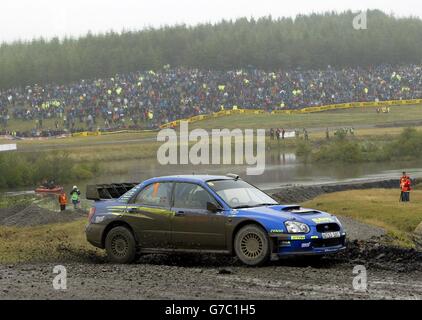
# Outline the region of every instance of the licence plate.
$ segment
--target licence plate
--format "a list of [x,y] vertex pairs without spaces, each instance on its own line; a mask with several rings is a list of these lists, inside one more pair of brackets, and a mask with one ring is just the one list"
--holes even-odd
[[336,232],[330,232],[322,233],[322,238],[325,239],[340,238],[340,232],[338,231]]

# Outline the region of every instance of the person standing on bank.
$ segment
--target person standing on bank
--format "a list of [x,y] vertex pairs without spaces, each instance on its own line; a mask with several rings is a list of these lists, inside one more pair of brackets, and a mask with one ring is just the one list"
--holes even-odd
[[402,187],[403,197],[403,202],[409,202],[410,200],[411,182],[410,178],[408,177],[405,181]]
[[400,179],[400,184],[401,192],[400,201],[402,202],[406,202],[410,201],[410,197],[411,183],[410,177],[405,173],[407,172],[403,172],[402,175],[402,177]]
[[66,210],[67,201],[67,197],[65,192],[63,191],[62,191],[59,196],[58,201],[59,199],[60,211],[62,211]]
[[74,209],[77,209],[78,207],[79,201],[79,197],[81,193],[77,187],[78,186],[73,186],[71,193],[70,191],[71,200],[74,206]]

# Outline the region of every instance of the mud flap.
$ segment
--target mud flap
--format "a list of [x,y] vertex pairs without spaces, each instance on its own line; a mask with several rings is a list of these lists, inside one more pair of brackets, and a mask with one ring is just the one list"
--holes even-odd
[[279,255],[278,254],[278,239],[275,237],[270,237],[270,251],[271,253],[270,257],[270,261],[276,261],[280,259]]

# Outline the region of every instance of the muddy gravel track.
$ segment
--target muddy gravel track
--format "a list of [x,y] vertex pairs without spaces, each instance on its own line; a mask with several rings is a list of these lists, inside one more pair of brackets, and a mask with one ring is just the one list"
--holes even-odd
[[[97,257],[69,252],[68,258],[56,263],[0,265],[0,299],[284,299],[422,299],[422,253],[412,249],[403,249],[389,247],[382,229],[367,226],[364,230],[358,222],[343,221],[349,229],[354,228],[347,251],[338,255],[326,257],[317,262],[301,258],[278,260],[259,268],[245,267],[236,258],[214,255],[189,254],[183,255],[166,255],[162,254],[144,255],[136,264],[126,265],[113,265]],[[353,289],[354,269],[356,265],[365,266],[367,273],[367,291],[357,291]],[[59,264],[67,268],[67,289],[62,291],[54,290],[52,281],[56,276],[52,269]],[[363,229],[367,240],[356,240],[362,236]]]
[[[214,255],[144,255],[137,263],[129,265],[115,265],[96,257],[69,251],[61,262],[51,263],[0,265],[0,299],[284,299],[422,299],[422,253],[409,249],[392,248],[388,246],[384,230],[357,222],[348,218],[341,219],[349,235],[349,243],[347,251],[339,255],[327,257],[318,262],[298,258],[275,261],[261,268],[244,267],[236,258]],[[353,268],[357,265],[363,265],[367,268],[368,282],[367,291],[357,291],[353,289]],[[64,265],[67,270],[67,289],[60,291],[53,289],[53,280],[57,274],[52,273],[55,265]]]
[[366,291],[362,292],[353,290],[353,265],[335,262],[327,260],[311,266],[299,261],[280,261],[261,268],[250,268],[231,264],[211,267],[206,263],[195,263],[190,266],[175,265],[174,260],[162,258],[159,265],[152,262],[142,262],[131,265],[122,265],[75,263],[63,264],[67,269],[67,289],[59,291],[53,289],[53,272],[54,264],[0,266],[0,299],[422,299],[422,271],[417,271],[402,273],[390,270],[368,269],[368,286]]

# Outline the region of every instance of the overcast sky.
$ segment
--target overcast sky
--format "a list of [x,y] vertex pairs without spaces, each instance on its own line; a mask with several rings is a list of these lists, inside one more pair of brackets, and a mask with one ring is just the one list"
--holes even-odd
[[273,17],[292,16],[302,13],[333,11],[376,9],[380,9],[388,13],[393,13],[397,16],[417,16],[422,17],[422,1],[416,0],[288,0],[147,0],[1,0],[0,21],[0,42],[8,42],[19,39],[30,39],[41,36],[48,38],[55,36],[62,37],[66,35],[77,36],[85,34],[89,31],[96,33],[109,30],[120,31],[124,29],[138,30],[149,26],[156,27],[181,23],[192,25],[204,22],[217,22],[223,18],[227,19],[241,17],[259,17],[271,14]]

